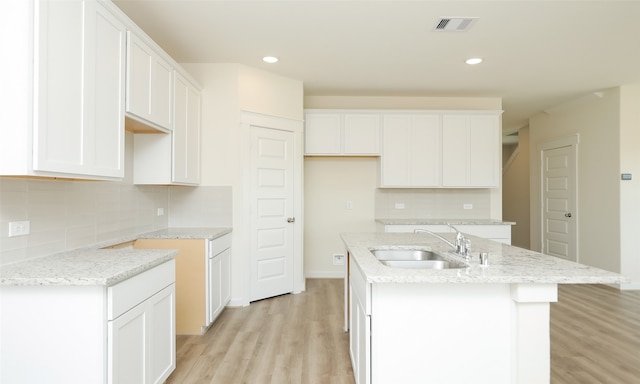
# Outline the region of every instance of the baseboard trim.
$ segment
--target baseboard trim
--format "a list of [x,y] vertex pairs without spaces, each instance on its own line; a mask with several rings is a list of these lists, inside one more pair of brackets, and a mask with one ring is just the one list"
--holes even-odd
[[310,272],[306,272],[305,274],[306,278],[344,278],[344,272],[342,271],[312,271]]
[[640,283],[638,282],[634,283],[624,283],[619,285],[619,289],[624,291],[627,290],[640,290]]

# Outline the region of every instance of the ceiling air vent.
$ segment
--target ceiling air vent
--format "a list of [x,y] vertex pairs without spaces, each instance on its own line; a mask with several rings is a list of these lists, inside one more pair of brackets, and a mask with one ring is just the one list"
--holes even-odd
[[466,31],[477,18],[472,17],[464,18],[443,18],[439,19],[434,30],[448,32],[448,31],[455,32]]

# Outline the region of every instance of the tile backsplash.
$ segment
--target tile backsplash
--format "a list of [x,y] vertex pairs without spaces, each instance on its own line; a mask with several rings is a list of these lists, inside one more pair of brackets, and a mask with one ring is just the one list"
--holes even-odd
[[[0,265],[79,248],[172,226],[199,227],[231,226],[231,187],[215,187],[139,186],[124,182],[104,182],[0,177]],[[30,235],[9,238],[9,221],[30,221]],[[164,210],[164,215],[157,216],[158,208]]]
[[[15,178],[0,177],[0,265],[13,262],[78,248],[158,229],[166,228],[168,224],[168,186],[140,186],[119,182],[70,181],[47,179]],[[10,221],[30,221],[30,235],[8,238]],[[166,215],[156,216],[157,208],[163,208]]]
[[[491,189],[385,189],[377,188],[375,198],[376,211],[375,218],[404,219],[437,219],[444,218],[467,219],[486,219],[491,217]],[[472,209],[464,209],[465,205],[471,205]],[[397,204],[405,207],[396,209]]]

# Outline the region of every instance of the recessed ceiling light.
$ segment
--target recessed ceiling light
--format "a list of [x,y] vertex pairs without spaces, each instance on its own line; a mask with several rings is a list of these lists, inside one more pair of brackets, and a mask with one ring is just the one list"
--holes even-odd
[[470,65],[473,65],[481,63],[484,60],[481,58],[470,58],[465,61],[465,62]]
[[267,63],[274,63],[278,62],[278,58],[273,56],[264,56],[262,60]]

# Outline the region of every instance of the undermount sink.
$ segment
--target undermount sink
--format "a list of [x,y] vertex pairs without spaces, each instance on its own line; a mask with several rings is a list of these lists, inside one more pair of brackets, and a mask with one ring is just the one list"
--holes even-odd
[[396,268],[419,269],[443,269],[466,268],[466,264],[453,261],[444,257],[439,254],[432,251],[419,249],[392,248],[394,249],[371,249],[370,252],[383,264],[387,266]]

